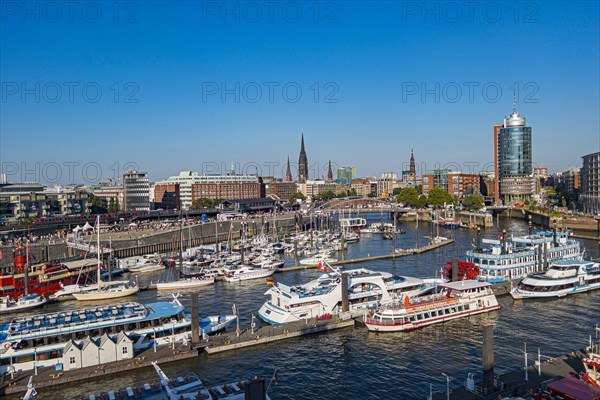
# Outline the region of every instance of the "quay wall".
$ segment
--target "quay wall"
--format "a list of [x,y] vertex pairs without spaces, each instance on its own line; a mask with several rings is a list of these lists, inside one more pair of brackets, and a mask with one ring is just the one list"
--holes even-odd
[[[270,216],[256,217],[251,219],[215,222],[210,222],[181,228],[181,233],[184,250],[191,247],[215,243],[218,235],[219,242],[226,242],[230,236],[234,239],[239,238],[242,224],[246,224],[246,231],[250,237],[263,233],[272,235],[274,226],[278,234],[293,232],[297,226],[306,223],[307,218],[299,214],[285,214],[274,217]],[[122,232],[121,238],[115,238],[111,240],[101,237],[101,247],[111,246],[114,251],[114,255],[121,258],[154,253],[178,252],[180,243],[179,236],[179,228],[143,234],[134,231]],[[69,248],[64,240],[49,242],[32,243],[30,250],[32,263],[81,256],[81,251]],[[12,245],[0,246],[3,256],[0,260],[0,270],[10,269],[13,264],[13,252],[16,246]],[[86,240],[89,241],[89,235]]]

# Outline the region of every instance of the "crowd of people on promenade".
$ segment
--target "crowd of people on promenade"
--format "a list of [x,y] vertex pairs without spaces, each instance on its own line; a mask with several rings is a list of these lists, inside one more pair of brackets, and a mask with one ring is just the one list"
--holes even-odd
[[[204,223],[221,222],[217,217],[201,218],[184,218],[180,220],[176,219],[157,220],[147,221],[139,221],[128,223],[117,223],[109,225],[101,225],[100,230],[101,234],[114,233],[121,233],[126,237],[132,234],[142,234],[142,237],[152,233],[179,229],[180,223],[183,228]],[[63,229],[56,232],[42,235],[32,233],[28,236],[26,232],[20,236],[5,236],[0,238],[0,246],[13,246],[24,240],[28,237],[31,243],[53,244],[61,242],[72,236],[80,237],[92,235],[96,232],[92,225],[88,224],[85,228],[81,226],[74,227],[70,230]],[[271,212],[258,212],[253,214],[237,214],[225,220],[232,221],[255,221],[273,215]],[[289,212],[278,213],[278,215],[295,213]]]

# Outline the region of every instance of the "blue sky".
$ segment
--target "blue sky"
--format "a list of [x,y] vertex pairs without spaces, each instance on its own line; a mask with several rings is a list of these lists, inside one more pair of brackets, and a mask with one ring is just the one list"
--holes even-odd
[[271,9],[263,2],[141,1],[119,2],[82,2],[74,9],[60,2],[2,2],[0,26],[0,160],[9,180],[56,182],[82,181],[81,176],[112,176],[135,164],[155,181],[185,170],[212,172],[227,168],[233,159],[239,171],[282,174],[288,154],[297,163],[301,130],[304,134],[312,176],[323,174],[329,159],[336,165],[355,165],[359,176],[378,175],[387,171],[402,172],[413,146],[420,170],[431,170],[437,165],[478,170],[492,161],[492,126],[512,111],[513,89],[518,88],[518,109],[533,129],[534,162],[556,172],[581,163],[581,156],[600,150],[599,2],[402,2],[398,1],[280,2]]

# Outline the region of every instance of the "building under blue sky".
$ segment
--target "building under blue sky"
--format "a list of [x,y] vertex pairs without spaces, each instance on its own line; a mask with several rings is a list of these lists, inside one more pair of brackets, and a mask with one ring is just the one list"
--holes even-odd
[[281,2],[143,1],[121,2],[0,2],[0,161],[9,181],[78,182],[85,176],[116,176],[131,168],[146,171],[154,182],[182,171],[228,172],[233,159],[240,172],[284,176],[287,158],[298,160],[300,133],[304,132],[311,176],[326,175],[328,159],[336,166],[356,165],[358,177],[407,170],[411,145],[415,150],[417,174],[435,169],[493,170],[493,126],[512,112],[513,93],[517,98],[517,108],[533,129],[533,163],[557,172],[581,164],[581,156],[600,149],[599,2],[421,2],[385,1]]

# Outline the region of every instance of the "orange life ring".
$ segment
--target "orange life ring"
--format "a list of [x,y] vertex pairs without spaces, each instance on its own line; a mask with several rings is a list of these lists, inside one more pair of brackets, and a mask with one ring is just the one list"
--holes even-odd
[[10,343],[7,342],[3,344],[3,348],[6,350],[7,350],[11,347]]

